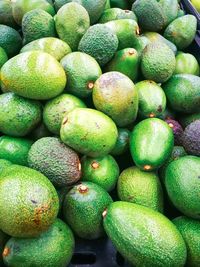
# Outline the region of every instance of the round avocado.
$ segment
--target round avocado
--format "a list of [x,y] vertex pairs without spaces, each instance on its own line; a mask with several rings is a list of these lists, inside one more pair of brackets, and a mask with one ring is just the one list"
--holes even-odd
[[28,163],[30,167],[39,171],[45,175],[55,186],[60,187],[66,186],[72,184],[73,184],[79,180],[81,175],[81,166],[78,155],[70,148],[61,142],[59,138],[53,137],[45,137],[38,140],[32,145],[28,155]]
[[22,166],[12,165],[8,169],[1,174],[0,185],[0,228],[6,233],[14,237],[23,238],[34,237],[39,235],[43,232],[47,230],[56,218],[59,206],[59,200],[55,189],[49,180],[42,174],[32,169]]
[[185,149],[188,153],[189,154],[197,156],[200,156],[200,119],[198,120],[196,120],[187,126],[184,131],[182,137],[182,143]]

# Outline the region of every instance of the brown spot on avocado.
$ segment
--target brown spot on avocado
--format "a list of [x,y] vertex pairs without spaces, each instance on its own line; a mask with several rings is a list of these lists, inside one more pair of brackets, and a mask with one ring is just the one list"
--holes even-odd
[[4,258],[5,257],[8,256],[10,253],[10,248],[6,247],[5,247],[2,254]]
[[162,107],[163,106],[159,105],[157,110],[158,112],[162,112]]
[[40,207],[35,208],[34,213],[34,217],[33,221],[34,221],[36,225],[39,225],[41,221],[41,215],[47,211],[49,210],[49,206],[50,205],[46,204]]

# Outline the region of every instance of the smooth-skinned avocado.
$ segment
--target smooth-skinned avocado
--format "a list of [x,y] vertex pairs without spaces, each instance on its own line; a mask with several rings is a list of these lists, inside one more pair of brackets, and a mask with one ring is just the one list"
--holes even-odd
[[95,82],[92,94],[94,104],[97,110],[99,110],[110,116],[113,120],[119,127],[123,127],[128,125],[134,122],[137,116],[138,108],[138,93],[133,82],[125,75],[119,72],[108,72],[101,75],[99,79]]
[[167,81],[172,75],[175,69],[176,59],[175,61],[175,56],[172,50],[164,43],[159,41],[157,42],[153,42],[147,45],[143,51],[142,55],[141,64],[141,70],[143,74],[144,77],[149,80],[152,80],[158,83],[162,83]]
[[21,96],[32,99],[39,100],[46,100],[54,97],[60,94],[64,90],[66,83],[66,75],[63,68],[60,64],[54,57],[49,54],[39,51],[32,51],[28,52],[25,52],[18,55],[7,61],[3,66],[1,70],[1,85],[4,90],[12,91],[16,93]]
[[137,124],[134,128],[131,134],[130,141],[130,149],[132,157],[136,165],[141,169],[145,171],[151,171],[160,167],[161,167],[171,154],[174,144],[174,138],[172,129],[168,125],[168,124],[160,119],[156,118],[150,118],[142,121]]
[[171,22],[165,30],[164,35],[164,37],[176,45],[179,50],[185,49],[187,47],[191,44],[195,37],[197,28],[197,20],[195,16],[191,15],[185,15],[183,16],[178,18]]
[[64,222],[59,219],[55,219],[57,220],[51,225],[49,229],[40,235],[39,237],[26,239],[27,238],[10,238],[6,244],[3,252],[3,256],[4,262],[7,266],[20,267],[42,266],[57,267],[64,267],[69,264],[73,254],[74,248],[75,243],[73,234],[71,230]]
[[32,41],[37,40],[41,38],[48,37],[54,37],[56,36],[55,23],[53,18],[50,14],[43,10],[39,9],[35,9],[28,12],[23,16],[22,23],[22,30],[25,44],[29,43]]
[[114,147],[117,140],[118,134],[117,128],[113,120],[103,113],[99,111],[93,109],[85,108],[76,108],[67,115],[63,119],[60,133],[61,139],[64,143],[71,147],[78,152],[87,155],[91,157],[100,157],[110,153]]
[[84,35],[81,40],[79,44],[78,50],[85,53],[90,55],[91,56],[96,59],[100,66],[103,66],[111,60],[118,48],[119,41],[118,40],[117,36],[111,29],[106,26],[102,24],[97,24],[95,25],[90,27]]
[[117,140],[113,149],[110,153],[114,156],[118,156],[123,154],[127,151],[129,147],[129,143],[130,133],[129,129],[123,128],[118,128],[118,136]]
[[73,187],[66,195],[63,205],[63,215],[65,220],[69,225],[75,233],[78,236],[85,239],[96,239],[104,235],[102,212],[112,203],[112,199],[108,193],[104,189],[98,185],[91,182],[84,182],[80,184]]
[[82,37],[90,26],[90,21],[88,13],[85,8],[77,3],[70,3],[66,4],[59,9],[55,17],[54,18],[55,20],[56,30],[60,39],[64,41],[69,45],[72,50],[72,51],[76,51],[78,47],[78,45]]
[[200,159],[199,157],[193,156],[185,156],[178,159],[174,161],[169,164],[166,170],[165,179],[164,179],[167,192],[170,199],[175,207],[185,215],[192,218],[196,219],[200,219],[200,208],[198,204],[199,197],[200,191],[200,181],[199,177]]
[[25,138],[14,137],[6,136],[1,136],[0,139],[0,159],[5,159],[10,161],[15,164],[23,165],[27,166],[28,164],[27,160],[29,151],[33,142],[33,141],[30,140]]
[[11,236],[21,238],[35,237],[40,235],[40,234],[48,229],[55,220],[58,212],[59,202],[56,190],[48,179],[40,173],[32,169],[22,166],[16,165],[12,165],[2,173],[0,177],[0,193],[1,197],[0,202],[0,228],[6,233]]
[[173,222],[180,232],[186,244],[187,250],[187,266],[196,267],[198,267],[200,264],[200,222],[196,220],[189,218],[185,216],[181,216],[174,219]]
[[21,49],[20,53],[36,50],[42,51],[48,53],[54,57],[59,61],[65,56],[68,54],[72,52],[71,49],[67,43],[57,38],[53,37],[44,37],[46,38],[41,38],[37,40],[33,41],[26,45]]
[[119,176],[119,167],[116,161],[111,155],[107,155],[107,156],[99,158],[92,158],[85,156],[83,157],[81,161],[82,171],[82,178],[80,178],[84,181],[89,181],[99,185],[107,191],[109,192],[109,191],[113,190],[116,184],[117,180]]
[[73,184],[79,180],[81,175],[81,166],[78,155],[72,149],[68,147],[64,144],[58,138],[54,137],[45,137],[38,140],[32,145],[28,155],[28,163],[30,167],[39,171],[45,175],[55,186],[60,187],[66,186],[72,184]]
[[98,22],[99,23],[105,23],[113,20],[126,19],[132,19],[136,21],[137,21],[137,18],[133,11],[129,10],[124,10],[120,8],[107,8],[109,9],[105,9],[103,13]]
[[44,107],[43,114],[43,120],[45,125],[46,125],[50,132],[55,133],[53,134],[59,135],[60,133],[61,124],[64,116],[68,114],[71,111],[76,108],[82,108],[86,107],[85,103],[80,99],[73,95],[69,94],[62,94],[48,101],[47,101]]
[[139,108],[138,113],[141,118],[148,118],[159,117],[165,111],[166,107],[166,97],[164,92],[162,88],[154,82],[149,80],[139,82],[136,84],[136,88],[138,92],[139,98]]
[[199,107],[200,97],[200,77],[194,75],[188,74],[176,74],[171,77],[164,85],[163,83],[163,88],[167,97],[168,103],[171,108],[175,111],[186,113],[195,113],[200,111],[200,105]]
[[187,126],[184,131],[182,137],[182,143],[186,151],[191,155],[200,156],[200,119],[198,120],[196,120]]
[[177,56],[176,57],[176,66],[174,74],[192,74],[198,76],[199,76],[200,72],[200,70],[199,65],[197,60],[192,54],[188,53],[179,52]]
[[165,216],[158,212],[143,206],[132,203],[119,201],[111,204],[103,214],[104,220],[103,222],[105,230],[115,247],[122,255],[126,259],[134,266],[152,266],[156,267],[177,266],[183,267],[186,261],[186,247],[182,236],[172,222]]
[[42,106],[38,101],[27,99],[10,92],[11,93],[5,93],[0,96],[0,132],[9,135],[18,137],[22,137],[26,135],[32,131],[40,122],[42,118]]
[[120,72],[125,75],[129,77],[132,81],[135,81],[137,79],[139,70],[140,58],[138,52],[133,48],[126,48],[116,52],[113,58],[104,68],[105,72],[115,71]]
[[66,91],[78,97],[85,98],[91,95],[92,94],[92,90],[94,86],[95,81],[99,78],[102,73],[102,71],[99,65],[95,59],[89,55],[85,53],[79,52],[73,52],[66,56],[61,60],[61,64],[63,67],[65,71],[68,78],[67,86],[66,87]]
[[161,184],[158,175],[154,172],[146,172],[142,171],[137,167],[130,167],[122,171],[120,175],[118,180],[117,187],[118,196],[120,200],[137,204],[148,207],[154,210],[158,211],[162,213],[163,211],[163,194]]

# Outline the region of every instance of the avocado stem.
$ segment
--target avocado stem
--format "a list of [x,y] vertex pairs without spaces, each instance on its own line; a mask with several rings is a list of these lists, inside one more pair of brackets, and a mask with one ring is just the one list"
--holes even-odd
[[78,188],[79,193],[83,194],[88,192],[88,187],[85,185],[81,184]]
[[144,170],[151,170],[152,167],[150,165],[146,165],[142,168],[144,168]]
[[128,55],[132,55],[135,54],[135,49],[130,49],[128,53],[130,54]]
[[89,82],[87,86],[89,90],[90,89],[93,89],[94,87],[94,82]]
[[5,257],[9,255],[10,251],[11,250],[7,247],[5,247],[2,255],[4,256],[2,257]]
[[150,118],[154,118],[155,116],[155,114],[153,112],[149,114],[149,116]]
[[95,169],[99,168],[99,163],[97,162],[92,162],[91,166],[92,166],[93,169]]
[[102,214],[103,218],[105,218],[107,214],[107,207],[103,212]]
[[171,123],[168,124],[170,128],[173,128],[175,126]]

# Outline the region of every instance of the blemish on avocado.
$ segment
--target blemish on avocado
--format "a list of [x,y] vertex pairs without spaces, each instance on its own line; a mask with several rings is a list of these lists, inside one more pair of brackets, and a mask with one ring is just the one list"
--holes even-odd
[[67,122],[68,120],[67,116],[65,119],[64,117],[63,124],[64,126]]
[[37,204],[37,201],[33,200],[30,201],[34,204]]
[[2,255],[4,256],[2,257],[5,257],[9,255],[10,253],[10,248],[6,247],[5,247]]
[[162,107],[163,106],[159,105],[157,110],[158,112],[162,112]]
[[41,221],[41,215],[49,209],[49,205],[47,204],[40,207],[36,208],[35,207],[34,213],[34,217],[33,222],[34,220],[35,224],[39,225]]

